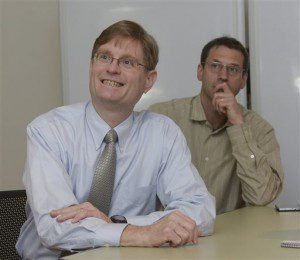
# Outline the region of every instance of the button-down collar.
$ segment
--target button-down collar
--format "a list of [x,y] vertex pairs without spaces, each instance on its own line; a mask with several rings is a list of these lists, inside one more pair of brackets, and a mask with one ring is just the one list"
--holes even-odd
[[190,119],[196,121],[205,121],[207,120],[205,114],[203,107],[201,102],[200,95],[196,95],[192,100],[190,115]]
[[[106,134],[111,128],[100,116],[93,107],[92,102],[89,102],[86,109],[86,120],[92,135],[96,150],[100,149],[101,145]],[[131,129],[133,124],[133,113],[131,113],[130,116],[117,126],[114,128],[118,135],[118,143],[117,147],[119,147],[120,151],[121,152],[122,152],[124,148]]]
[[[212,129],[212,127],[210,123],[207,120],[202,103],[201,102],[200,94],[192,98],[190,114],[190,119],[196,121],[203,122],[207,125]],[[215,130],[212,130],[212,134],[215,134],[221,131],[230,125],[227,121],[223,126]]]

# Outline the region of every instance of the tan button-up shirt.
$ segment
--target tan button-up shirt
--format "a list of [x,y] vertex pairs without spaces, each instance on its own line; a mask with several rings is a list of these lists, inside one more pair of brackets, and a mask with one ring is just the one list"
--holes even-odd
[[175,99],[171,101],[152,105],[149,110],[166,115],[172,119],[179,125],[185,136],[192,155],[192,161],[201,175],[208,189],[216,199],[216,206],[218,214],[236,209],[244,206],[245,202],[255,205],[264,205],[269,203],[274,200],[282,189],[283,175],[284,175],[281,163],[279,146],[275,136],[274,130],[270,124],[253,111],[244,109],[244,114],[245,124],[230,126],[226,125],[214,131],[207,120],[200,99],[200,95],[190,98]]

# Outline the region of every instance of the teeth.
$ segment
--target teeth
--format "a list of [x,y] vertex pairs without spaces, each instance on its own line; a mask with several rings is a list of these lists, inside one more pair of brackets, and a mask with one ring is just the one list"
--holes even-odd
[[108,80],[103,80],[103,84],[107,86],[114,87],[121,87],[124,85],[122,84],[114,81]]

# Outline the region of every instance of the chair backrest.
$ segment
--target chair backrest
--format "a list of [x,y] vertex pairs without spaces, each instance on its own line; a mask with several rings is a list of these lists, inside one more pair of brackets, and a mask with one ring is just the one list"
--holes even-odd
[[25,222],[26,218],[25,208],[26,200],[26,194],[25,190],[14,190],[12,191],[0,191],[0,224],[1,228],[0,253],[0,259],[10,260],[15,259],[20,259],[16,251],[15,247],[19,234],[21,226]]

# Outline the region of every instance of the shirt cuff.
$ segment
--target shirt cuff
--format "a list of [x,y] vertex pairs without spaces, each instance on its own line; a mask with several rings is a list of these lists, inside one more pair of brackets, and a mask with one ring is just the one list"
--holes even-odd
[[157,221],[166,215],[170,213],[170,211],[157,211],[159,212],[154,212],[148,215],[144,216],[140,216],[126,217],[128,223],[134,225],[139,226],[143,226],[150,225]]
[[94,244],[94,247],[99,246],[119,246],[120,244],[120,238],[122,234],[123,231],[128,224],[114,223],[107,223],[103,224],[102,222],[99,226],[99,223],[96,219],[95,223],[91,217],[90,221],[86,221],[83,225],[85,228],[95,232],[95,237],[90,239],[94,240],[94,243],[91,242],[90,244]]

